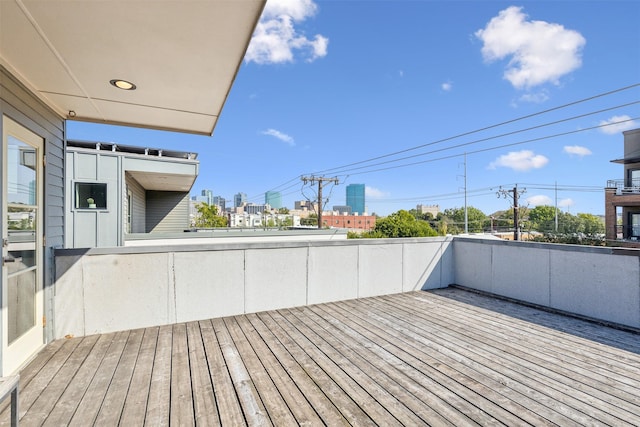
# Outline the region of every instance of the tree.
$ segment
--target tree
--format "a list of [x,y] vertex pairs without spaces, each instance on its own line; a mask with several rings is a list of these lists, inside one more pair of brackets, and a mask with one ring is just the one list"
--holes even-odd
[[317,216],[317,214],[313,213],[312,213],[306,218],[301,218],[300,223],[302,224],[300,225],[313,226],[317,226],[318,221]]
[[555,230],[555,222],[556,208],[552,206],[544,205],[533,207],[529,212],[528,216],[530,223],[530,229],[541,232],[549,232]]
[[426,221],[416,219],[412,214],[405,210],[400,210],[384,218],[378,219],[374,228],[371,232],[362,233],[361,237],[386,238],[411,237],[417,237],[436,236],[437,234]]
[[282,207],[278,209],[278,213],[281,214],[289,214],[289,209],[285,207]]
[[[479,209],[469,206],[467,209],[467,214],[468,232],[483,232],[488,222],[488,217]],[[447,227],[451,233],[459,233],[464,231],[465,217],[464,208],[453,208],[451,209],[446,209],[443,214],[446,217],[452,220]]]
[[585,234],[590,235],[605,234],[605,225],[601,218],[591,214],[579,213],[578,216],[583,224]]
[[195,222],[196,227],[200,228],[204,228],[227,227],[227,217],[219,215],[218,207],[215,205],[210,205],[202,201],[197,207],[198,213]]

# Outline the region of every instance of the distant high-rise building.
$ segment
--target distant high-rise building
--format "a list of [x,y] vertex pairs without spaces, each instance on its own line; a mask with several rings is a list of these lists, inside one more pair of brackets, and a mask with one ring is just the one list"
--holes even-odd
[[274,209],[280,209],[282,206],[282,200],[281,193],[276,191],[267,191],[265,194],[265,204],[271,205],[270,206]]
[[247,197],[246,193],[240,193],[242,192],[238,193],[234,196],[234,207],[240,207],[245,203],[247,202]]
[[213,194],[212,190],[207,189],[203,189],[201,192],[201,196],[203,197],[207,204],[212,205],[213,203]]
[[212,204],[217,206],[219,207],[221,212],[224,212],[226,209],[226,200],[221,196],[213,196]]
[[351,213],[365,214],[365,184],[349,184],[346,188],[346,205],[351,207]]

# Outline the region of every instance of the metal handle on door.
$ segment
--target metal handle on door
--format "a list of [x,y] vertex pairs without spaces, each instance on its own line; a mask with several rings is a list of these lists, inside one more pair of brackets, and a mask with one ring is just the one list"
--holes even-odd
[[3,263],[9,263],[20,262],[22,261],[22,257],[16,257],[6,256],[8,257],[3,257]]

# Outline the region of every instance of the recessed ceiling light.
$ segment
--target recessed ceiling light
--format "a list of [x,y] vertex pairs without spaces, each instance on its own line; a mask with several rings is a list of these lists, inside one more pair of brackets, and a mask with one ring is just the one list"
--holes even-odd
[[110,84],[120,89],[127,90],[134,90],[136,89],[136,85],[130,82],[124,80],[118,79],[112,79],[114,80],[110,80]]

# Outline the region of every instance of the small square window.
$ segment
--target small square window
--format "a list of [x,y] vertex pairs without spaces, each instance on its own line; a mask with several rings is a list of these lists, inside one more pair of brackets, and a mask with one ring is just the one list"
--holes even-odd
[[75,209],[107,209],[107,183],[83,183],[77,182],[75,185]]

